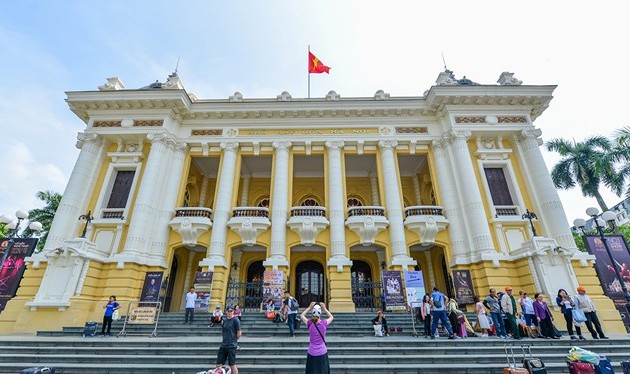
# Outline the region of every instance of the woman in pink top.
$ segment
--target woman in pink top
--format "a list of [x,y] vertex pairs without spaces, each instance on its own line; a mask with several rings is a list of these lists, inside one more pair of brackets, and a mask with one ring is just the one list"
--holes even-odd
[[429,294],[425,294],[420,308],[420,314],[421,318],[424,323],[425,338],[429,338],[431,334],[431,306],[430,301],[431,303],[431,297]]
[[480,300],[478,296],[474,296],[474,302],[476,303],[475,308],[477,319],[479,326],[482,331],[482,337],[488,337],[488,332],[491,328],[490,325],[489,320],[486,313],[486,309]]
[[[309,333],[309,347],[307,353],[306,374],[330,374],[330,368],[325,339],[327,328],[333,320],[333,316],[327,309],[324,303],[318,303],[312,302],[307,309],[302,312],[301,319],[307,326]],[[324,320],[321,319],[322,309],[329,317]],[[310,320],[305,316],[311,311],[311,318]]]

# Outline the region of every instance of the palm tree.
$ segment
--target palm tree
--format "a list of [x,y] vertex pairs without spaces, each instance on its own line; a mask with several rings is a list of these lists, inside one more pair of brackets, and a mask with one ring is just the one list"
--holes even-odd
[[[29,221],[37,221],[41,223],[43,228],[38,242],[37,249],[40,250],[43,248],[54,217],[62,197],[62,195],[58,193],[50,191],[38,191],[36,195],[41,201],[45,202],[45,206],[43,208],[35,209],[29,211]],[[35,233],[27,227],[23,232],[23,236],[30,237]]]
[[[612,156],[620,166],[618,173],[618,178],[622,184],[622,188],[626,186],[626,180],[630,180],[630,126],[626,126],[621,129],[616,131],[614,134],[614,144]],[[630,198],[630,187],[626,191],[626,198]]]
[[572,141],[560,138],[549,141],[546,146],[547,150],[556,152],[563,157],[553,168],[551,174],[554,185],[558,188],[569,189],[579,185],[584,196],[595,197],[602,211],[607,211],[608,207],[599,191],[602,182],[620,196],[624,181],[619,179],[619,175],[615,170],[615,158],[611,156],[613,147],[610,140],[602,136],[593,136],[582,142]]

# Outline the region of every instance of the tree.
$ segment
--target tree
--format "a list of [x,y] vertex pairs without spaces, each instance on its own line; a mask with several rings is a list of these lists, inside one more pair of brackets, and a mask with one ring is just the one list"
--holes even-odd
[[[58,193],[50,191],[37,191],[36,197],[45,203],[44,208],[34,209],[29,211],[29,221],[37,221],[41,223],[43,228],[37,246],[37,250],[43,249],[49,231],[54,217],[62,197],[62,195]],[[35,233],[27,227],[23,233],[23,237],[30,237]]]
[[[630,181],[630,126],[626,126],[621,129],[616,131],[614,134],[613,151],[610,157],[614,159],[619,165],[618,174],[617,178],[621,183],[623,188],[627,187],[626,181]],[[626,198],[630,198],[630,188],[626,188]]]
[[609,187],[619,195],[621,190],[619,176],[615,169],[615,158],[610,157],[613,147],[610,140],[602,136],[593,136],[582,142],[572,141],[560,138],[549,141],[546,146],[547,150],[556,152],[563,157],[552,169],[551,175],[554,185],[558,188],[569,190],[578,185],[581,189],[584,196],[595,198],[602,211],[608,211],[607,206],[599,191],[602,183]]

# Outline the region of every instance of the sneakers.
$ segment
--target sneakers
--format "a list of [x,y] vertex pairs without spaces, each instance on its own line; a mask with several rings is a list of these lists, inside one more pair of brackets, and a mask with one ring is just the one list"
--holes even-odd
[[605,339],[606,340],[611,339],[609,337],[605,336],[600,336],[600,339]]
[[586,340],[586,338],[582,335],[580,335],[578,336],[579,340]]
[[482,334],[481,337],[484,338],[488,338],[488,334]]
[[578,337],[577,337],[573,335],[571,335],[570,338],[572,340],[578,340]]
[[452,340],[457,338],[454,336],[456,335],[451,335],[451,337],[450,335],[448,339]]

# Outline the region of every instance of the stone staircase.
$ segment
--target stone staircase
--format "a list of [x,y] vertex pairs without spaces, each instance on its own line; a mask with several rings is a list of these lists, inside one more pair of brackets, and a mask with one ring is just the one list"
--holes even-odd
[[[49,365],[64,369],[64,373],[164,373],[191,374],[211,368],[220,342],[220,327],[208,328],[207,322],[198,316],[196,325],[182,325],[183,313],[166,313],[161,319],[157,338],[146,337],[153,330],[148,326],[133,326],[127,332],[146,336],[106,337],[82,338],[82,327],[69,327],[57,332],[41,332],[36,336],[0,336],[0,373],[15,373],[26,367]],[[337,313],[328,333],[327,339],[332,372],[338,373],[502,373],[506,364],[503,341],[491,338],[471,338],[454,340],[440,339],[435,340],[412,336],[412,322],[409,314],[387,314],[389,326],[401,326],[404,331],[385,338],[375,338],[369,321],[373,313]],[[298,330],[296,338],[289,338],[286,324],[274,324],[257,313],[243,317],[243,333],[237,358],[240,373],[298,373],[304,370],[308,337],[304,327]],[[531,344],[533,354],[544,361],[550,373],[568,373],[564,359],[573,343],[565,338],[560,340],[525,339],[517,342],[515,348],[517,359],[521,359],[520,344]],[[619,362],[630,358],[630,338],[621,336],[616,339],[580,342],[580,346],[608,356],[619,374]],[[111,332],[119,331],[123,323],[117,322]]]

